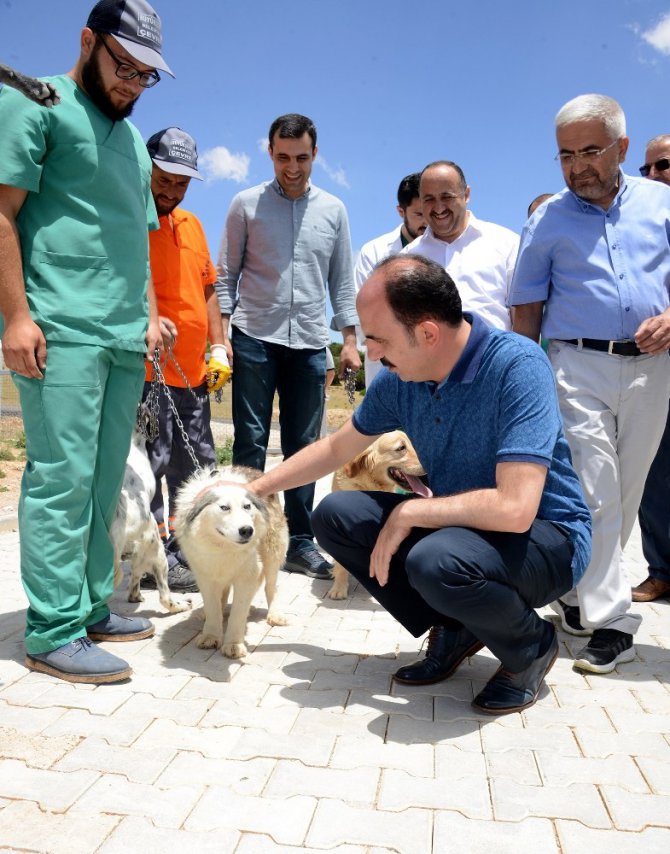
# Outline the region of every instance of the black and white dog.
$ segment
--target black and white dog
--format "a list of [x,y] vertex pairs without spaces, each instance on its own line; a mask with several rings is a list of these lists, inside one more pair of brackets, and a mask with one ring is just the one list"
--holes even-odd
[[190,601],[176,601],[170,593],[167,582],[168,566],[166,555],[157,524],[149,508],[155,491],[155,478],[146,451],[145,439],[138,429],[134,428],[125,470],[123,485],[110,533],[114,546],[115,556],[114,587],[121,583],[123,575],[121,564],[125,558],[131,566],[128,601],[139,602],[143,600],[140,590],[140,579],[144,572],[151,572],[155,578],[161,604],[171,613],[182,612],[192,607]]

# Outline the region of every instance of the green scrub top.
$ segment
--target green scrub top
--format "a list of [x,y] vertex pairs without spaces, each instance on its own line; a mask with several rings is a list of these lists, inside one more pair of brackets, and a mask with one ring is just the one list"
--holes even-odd
[[150,187],[151,161],[139,131],[127,120],[115,122],[105,117],[69,76],[46,77],[59,91],[62,103],[50,109],[37,105],[7,86],[0,90],[0,183],[30,191],[17,218],[26,292],[32,316],[49,340],[98,345],[142,352],[148,320],[147,285],[149,274],[148,230],[159,226]]

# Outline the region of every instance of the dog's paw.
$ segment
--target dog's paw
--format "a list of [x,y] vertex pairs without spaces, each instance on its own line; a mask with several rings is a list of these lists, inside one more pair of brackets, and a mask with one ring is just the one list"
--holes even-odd
[[144,601],[144,596],[140,593],[138,587],[137,591],[130,589],[128,596],[128,602],[135,603],[139,603]]
[[247,655],[247,648],[245,642],[240,642],[238,643],[232,643],[224,644],[222,648],[222,654],[227,657],[234,659],[243,657]]
[[271,626],[282,626],[289,625],[289,621],[286,616],[279,612],[271,612],[267,614],[266,622]]
[[170,598],[167,602],[160,601],[169,613],[178,613],[183,612],[192,608],[192,604],[190,600],[177,601]]
[[221,647],[221,639],[215,635],[203,633],[197,636],[196,643],[197,647],[203,649],[209,649]]
[[347,584],[342,585],[335,582],[327,593],[327,597],[334,600],[342,600],[347,598],[348,594]]

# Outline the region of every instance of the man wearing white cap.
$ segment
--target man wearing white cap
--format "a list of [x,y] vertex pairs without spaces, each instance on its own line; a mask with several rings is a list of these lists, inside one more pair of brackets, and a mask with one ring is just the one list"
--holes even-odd
[[[158,405],[159,432],[147,449],[156,481],[156,490],[151,508],[166,546],[169,567],[168,586],[177,592],[198,592],[197,582],[174,539],[172,523],[177,489],[196,469],[177,421],[178,417],[198,463],[204,467],[216,463],[208,392],[222,387],[230,375],[217,296],[214,287],[217,277],[216,268],[211,259],[202,225],[195,215],[179,207],[192,179],[203,180],[197,169],[197,147],[192,137],[178,127],[169,127],[153,135],[146,144],[153,163],[151,188],[161,227],[150,234],[150,254],[152,277],[160,317],[169,319],[176,329],[176,338],[172,345],[173,360],[168,358],[162,370],[167,388],[159,387]],[[169,516],[165,518],[162,485],[164,477],[168,486]],[[146,368],[145,399],[151,389],[152,366]],[[154,575],[145,574],[141,586],[156,588]],[[204,362],[207,340],[211,345],[209,363]]]
[[128,663],[92,644],[93,640],[122,641],[151,637],[154,629],[149,620],[112,615],[107,604],[113,589],[113,552],[109,531],[120,490],[135,412],[144,377],[143,355],[160,344],[160,332],[152,294],[149,290],[148,230],[159,225],[150,189],[151,161],[139,132],[126,120],[141,92],[159,81],[158,69],[173,74],[161,56],[161,23],[154,10],[143,0],[101,0],[93,9],[80,36],[80,56],[70,73],[48,78],[60,93],[61,103],[47,111],[10,89],[0,90],[0,305],[4,359],[19,389],[25,429],[27,461],[19,510],[22,579],[29,602],[25,640],[28,667],[69,681],[95,684],[123,680],[131,673]]

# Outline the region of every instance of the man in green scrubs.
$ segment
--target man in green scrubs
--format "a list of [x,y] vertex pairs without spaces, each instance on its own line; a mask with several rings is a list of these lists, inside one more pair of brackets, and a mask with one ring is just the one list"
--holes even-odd
[[0,90],[0,298],[3,355],[19,389],[25,429],[27,460],[19,509],[22,581],[29,601],[25,642],[27,667],[72,681],[97,684],[129,678],[129,664],[93,644],[93,640],[124,641],[150,637],[155,630],[149,620],[111,614],[107,603],[113,592],[113,550],[109,532],[121,486],[131,433],[144,376],[143,358],[160,345],[159,325],[149,281],[148,230],[159,225],[150,189],[151,163],[139,131],[126,119],[140,94],[160,79],[157,69],[172,74],[161,56],[161,21],[145,0],[101,0],[93,9],[82,32],[80,56],[70,73],[48,79],[58,90],[62,102],[48,110],[6,87]]

